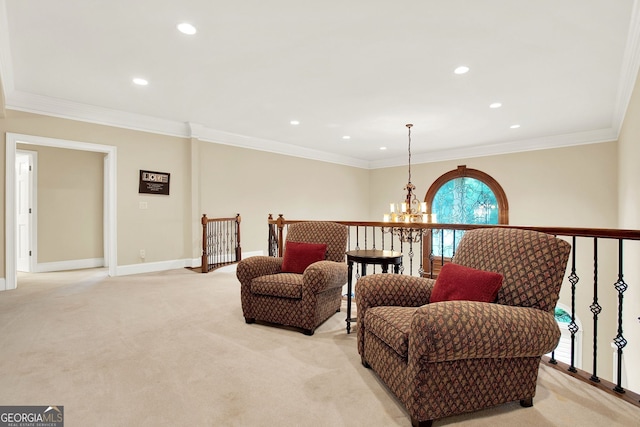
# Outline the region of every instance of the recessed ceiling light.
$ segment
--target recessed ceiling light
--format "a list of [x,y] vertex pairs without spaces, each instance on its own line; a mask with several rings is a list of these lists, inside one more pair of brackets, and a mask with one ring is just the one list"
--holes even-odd
[[197,31],[195,27],[191,24],[187,23],[181,23],[177,25],[177,29],[181,32],[188,35],[192,35],[196,33]]
[[298,125],[301,123],[297,120],[291,120],[290,123],[292,125]]
[[388,148],[386,147],[380,147],[380,150],[385,150]]
[[342,138],[342,139],[347,140],[351,139],[352,138],[348,135],[344,135]]
[[495,102],[489,105],[489,107],[493,109],[500,108],[502,105],[503,104],[499,102]]
[[510,127],[511,129],[515,129],[520,128],[521,125],[517,124],[512,125]]
[[469,67],[465,66],[458,66],[454,71],[454,73],[459,75],[467,73],[470,69]]
[[146,79],[142,78],[133,78],[133,83],[135,83],[137,85],[144,86],[148,85],[148,81]]

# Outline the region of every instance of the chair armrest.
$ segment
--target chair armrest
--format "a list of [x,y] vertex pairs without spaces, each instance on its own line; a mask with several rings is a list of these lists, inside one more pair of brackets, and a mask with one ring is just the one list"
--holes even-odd
[[418,307],[428,303],[435,280],[406,275],[381,273],[366,276],[359,278],[355,286],[355,297],[356,305],[358,353],[364,357],[365,315],[368,308],[379,306],[393,306]]
[[552,314],[533,308],[467,301],[449,301],[425,305],[417,310],[413,317],[409,339],[409,363],[451,361],[460,359],[533,357],[545,355],[556,347],[560,337],[560,330]]
[[428,303],[435,280],[406,275],[380,273],[362,277],[357,280],[355,287],[355,299],[358,310],[358,316],[368,308],[378,306],[391,306],[418,307]]
[[303,274],[303,292],[307,290],[314,293],[318,293],[331,288],[340,287],[344,286],[347,282],[347,272],[348,268],[346,263],[325,260],[313,263],[306,268]]
[[283,259],[282,257],[254,256],[242,260],[237,264],[236,275],[243,286],[249,285],[254,278],[267,275],[280,273]]

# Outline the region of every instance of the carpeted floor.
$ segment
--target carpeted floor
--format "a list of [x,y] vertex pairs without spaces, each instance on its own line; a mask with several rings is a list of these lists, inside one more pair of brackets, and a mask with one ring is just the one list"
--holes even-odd
[[[335,314],[310,337],[284,328],[244,323],[240,306],[239,286],[232,266],[205,275],[185,269],[149,274],[109,278],[103,269],[58,273],[20,274],[17,290],[0,293],[0,405],[64,405],[66,426],[410,426],[408,415],[372,372],[361,366],[356,347],[356,335],[345,333],[345,311]],[[543,365],[533,408],[522,408],[517,402],[478,412],[436,421],[433,426],[639,426],[640,409]]]

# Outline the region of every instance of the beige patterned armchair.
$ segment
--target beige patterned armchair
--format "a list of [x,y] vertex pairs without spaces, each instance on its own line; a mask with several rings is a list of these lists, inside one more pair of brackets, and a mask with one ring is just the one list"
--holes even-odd
[[[346,226],[334,222],[297,222],[288,227],[284,257],[274,257],[260,256],[244,259],[237,265],[237,276],[241,284],[241,299],[243,314],[247,323],[259,321],[301,328],[306,335],[312,335],[317,327],[331,316],[340,310],[342,298],[342,287],[347,283],[347,266],[345,258],[348,231]],[[312,263],[300,273],[283,272],[283,261],[290,261],[295,242],[316,245],[326,245],[326,257],[324,250],[322,260]]]
[[356,296],[358,323],[358,350],[364,365],[372,369],[405,406],[414,426],[430,426],[433,420],[519,400],[522,406],[532,406],[535,393],[540,357],[556,348],[560,333],[553,314],[563,279],[571,245],[553,236],[532,231],[502,228],[467,230],[460,243],[452,262],[476,269],[500,273],[504,276],[495,303],[458,300],[430,303],[435,280],[402,275],[380,274],[361,277],[356,285]]

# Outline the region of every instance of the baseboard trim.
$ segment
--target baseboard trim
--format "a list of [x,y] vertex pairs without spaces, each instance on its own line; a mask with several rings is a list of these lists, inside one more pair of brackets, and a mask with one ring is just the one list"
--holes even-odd
[[103,258],[94,258],[92,259],[86,259],[62,261],[56,262],[38,263],[34,266],[33,271],[35,273],[39,273],[59,271],[74,270],[83,269],[104,267],[105,263]]
[[182,260],[174,260],[168,261],[143,263],[121,266],[116,266],[116,275],[120,276],[147,273],[157,272],[176,269],[193,267],[191,259],[184,259]]
[[[116,276],[121,276],[148,273],[158,272],[175,269],[186,268],[195,268],[201,266],[201,258],[194,258],[192,259],[174,260],[158,262],[144,263],[121,266],[116,266]],[[94,268],[104,267],[104,258],[96,258],[94,259],[75,260],[46,263],[38,263],[33,270],[37,273]],[[264,256],[264,251],[251,251],[242,254],[242,259],[257,256]],[[0,291],[6,290],[6,282],[5,278],[0,278]]]

